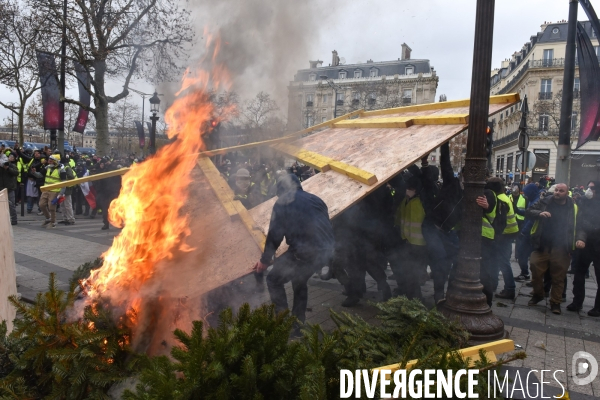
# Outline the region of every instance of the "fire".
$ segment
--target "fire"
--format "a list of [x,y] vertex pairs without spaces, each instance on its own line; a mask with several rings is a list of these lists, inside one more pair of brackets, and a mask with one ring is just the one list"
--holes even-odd
[[[198,153],[205,149],[202,136],[208,130],[215,119],[214,106],[210,99],[210,91],[218,91],[226,84],[227,71],[222,67],[216,67],[211,72],[186,70],[182,80],[182,87],[172,105],[165,113],[165,120],[168,125],[168,138],[174,141],[161,149],[144,163],[134,164],[128,173],[122,177],[122,188],[118,198],[111,203],[108,214],[111,223],[122,228],[121,233],[115,237],[112,245],[102,256],[104,260],[103,267],[93,271],[90,277],[84,284],[87,288],[88,302],[93,302],[101,296],[122,310],[133,324],[138,324],[139,311],[147,301],[148,290],[143,290],[151,286],[156,294],[160,291],[160,282],[152,282],[158,265],[172,259],[177,253],[193,250],[185,241],[190,236],[189,217],[181,212],[188,198],[188,187],[192,182],[191,173],[196,164]],[[208,46],[214,51],[208,51],[208,59],[214,59],[218,46],[218,41]]]

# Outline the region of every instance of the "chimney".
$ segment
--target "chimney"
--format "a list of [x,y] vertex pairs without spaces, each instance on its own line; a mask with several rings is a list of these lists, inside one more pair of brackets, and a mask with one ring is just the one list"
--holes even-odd
[[340,61],[340,59],[338,56],[338,52],[335,50],[333,50],[332,53],[332,62],[331,66],[338,66]]
[[411,53],[412,49],[405,43],[404,43],[400,46],[402,47],[401,60],[410,60],[411,58]]
[[317,68],[323,64],[323,61],[319,60],[314,60],[316,61],[309,60],[310,68],[310,69],[314,69]]

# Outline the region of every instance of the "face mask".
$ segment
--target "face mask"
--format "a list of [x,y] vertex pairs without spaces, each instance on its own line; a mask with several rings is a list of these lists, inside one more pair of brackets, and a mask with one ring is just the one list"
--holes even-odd
[[411,198],[415,196],[416,192],[416,190],[412,190],[408,189],[406,191],[406,196],[409,198]]
[[237,182],[236,180],[236,185],[239,189],[244,190],[248,189],[249,185],[250,187],[250,182],[248,181],[242,180],[238,180]]
[[591,190],[593,189],[588,188],[585,193],[585,197],[588,199],[592,199],[594,195],[593,191]]

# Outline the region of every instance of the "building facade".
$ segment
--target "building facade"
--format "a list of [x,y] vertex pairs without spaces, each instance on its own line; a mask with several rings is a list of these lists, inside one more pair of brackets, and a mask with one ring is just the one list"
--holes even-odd
[[[527,119],[530,138],[529,150],[535,154],[536,162],[532,171],[527,170],[527,175],[536,181],[545,176],[554,177],[557,158],[558,135],[562,94],[567,30],[567,21],[562,20],[556,23],[544,22],[539,33],[535,35],[508,59],[503,61],[501,67],[491,72],[491,95],[510,93],[519,93],[522,100],[526,95],[528,102],[529,114]],[[502,177],[508,181],[519,181],[520,169],[516,159],[521,155],[518,146],[519,125],[521,116],[519,104],[495,116],[491,121],[494,125],[493,175]],[[571,185],[586,185],[588,180],[597,178],[597,168],[590,168],[591,160],[600,157],[600,142],[592,142],[586,144],[572,154],[570,166]],[[572,149],[576,145],[579,132],[580,110],[579,94],[580,90],[579,71],[576,60],[573,113],[571,126],[572,130]],[[589,22],[582,22],[584,27],[596,49],[598,55],[598,40],[594,34]]]
[[[310,68],[298,70],[288,87],[288,131],[298,131],[359,109],[371,110],[435,102],[439,78],[427,59],[411,59],[412,48],[405,44],[401,45],[401,56],[398,60],[378,62],[369,59],[366,63],[346,64],[336,51],[332,51],[332,63],[323,67],[323,60],[309,61]],[[432,162],[437,163],[439,156],[437,151],[431,155]]]

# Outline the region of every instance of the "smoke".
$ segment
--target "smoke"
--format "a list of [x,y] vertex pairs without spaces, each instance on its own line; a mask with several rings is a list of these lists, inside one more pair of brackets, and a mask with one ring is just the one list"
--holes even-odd
[[[332,3],[318,3],[314,0],[310,0],[294,2],[281,0],[268,1],[260,0],[221,0],[192,5],[192,20],[196,30],[196,40],[188,64],[192,69],[206,53],[204,46],[206,40],[205,29],[213,35],[220,37],[221,45],[216,61],[224,64],[231,74],[232,90],[237,92],[242,100],[251,98],[261,91],[267,92],[280,105],[280,111],[287,112],[287,87],[297,70],[307,68],[309,59],[328,56],[318,52],[315,46],[319,39],[320,28],[327,26],[328,17],[331,13]],[[161,93],[165,93],[166,104],[171,103],[172,96],[179,88],[179,83],[164,83],[159,88]]]

